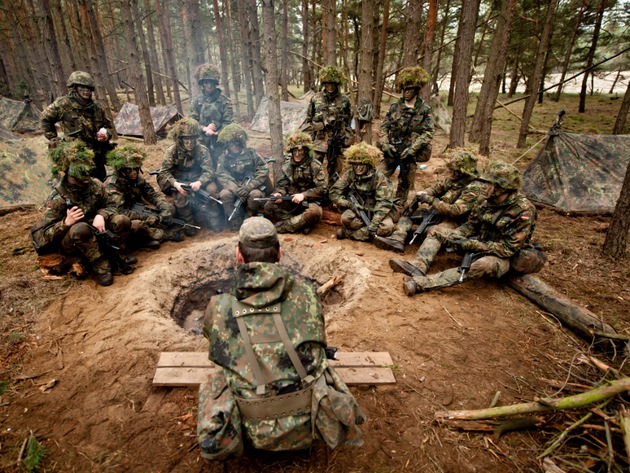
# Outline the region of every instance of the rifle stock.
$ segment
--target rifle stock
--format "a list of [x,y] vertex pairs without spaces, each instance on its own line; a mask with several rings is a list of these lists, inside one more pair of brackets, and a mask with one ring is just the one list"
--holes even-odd
[[[151,216],[160,217],[160,215],[158,211],[150,208],[142,204],[138,203],[134,203],[134,204],[131,210],[139,213],[143,215]],[[184,220],[176,218],[172,218],[172,223],[179,226],[183,228],[188,228],[186,227],[193,228],[198,230],[202,227],[186,223]]]
[[442,221],[442,217],[437,210],[431,208],[425,215],[415,231],[414,232],[410,244],[413,244],[416,238],[423,235],[425,233],[429,226],[436,225]]
[[366,226],[370,226],[371,221],[364,209],[360,208],[361,206],[357,198],[355,189],[350,189],[349,195],[349,199],[352,205],[352,210],[357,214],[358,214],[361,219]]

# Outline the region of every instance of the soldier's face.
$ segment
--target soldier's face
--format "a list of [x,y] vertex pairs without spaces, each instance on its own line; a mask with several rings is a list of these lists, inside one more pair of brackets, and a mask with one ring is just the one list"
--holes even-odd
[[67,180],[69,184],[73,187],[83,187],[91,180],[90,176],[74,177],[70,175],[68,175]]
[[325,82],[324,84],[324,88],[326,92],[330,93],[334,93],[337,89],[337,84],[333,82]]
[[292,155],[293,159],[296,163],[300,163],[304,159],[306,155],[306,151],[304,147],[300,147],[298,148],[294,148],[292,151]]
[[140,168],[126,168],[125,170],[125,174],[127,178],[134,181],[138,179],[140,172]]
[[507,190],[496,184],[493,184],[491,189],[489,193],[488,201],[492,204],[499,204],[505,201],[510,194],[510,190]]
[[365,164],[354,164],[353,167],[355,174],[361,176],[367,173],[368,169],[368,166]]
[[414,99],[418,94],[418,88],[413,87],[409,87],[404,89],[403,94],[405,101],[410,101]]
[[85,99],[89,99],[91,98],[93,93],[93,89],[92,88],[80,85],[77,85],[76,88],[78,94],[81,98]]
[[216,85],[217,85],[215,81],[208,80],[204,80],[203,82],[202,80],[202,89],[206,92],[210,93],[214,91],[216,89]]
[[197,139],[194,137],[187,136],[189,137],[183,137],[182,140],[182,144],[185,150],[187,151],[191,151],[194,149]]
[[242,147],[240,143],[236,141],[233,141],[228,144],[228,150],[231,154],[236,155],[240,154],[242,150]]

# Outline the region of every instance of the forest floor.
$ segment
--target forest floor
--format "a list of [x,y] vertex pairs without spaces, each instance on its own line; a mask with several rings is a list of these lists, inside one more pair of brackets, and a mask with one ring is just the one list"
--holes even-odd
[[[236,234],[203,232],[180,243],[167,242],[159,251],[138,253],[139,264],[134,274],[116,277],[112,287],[100,287],[92,280],[46,279],[38,269],[37,258],[30,245],[29,230],[42,211],[17,211],[0,217],[0,331],[0,471],[23,471],[24,443],[32,434],[45,449],[40,472],[179,472],[224,471],[221,465],[208,466],[199,454],[195,438],[197,395],[195,388],[154,388],[151,383],[160,351],[206,351],[206,339],[181,327],[182,306],[189,310],[202,307],[215,287],[223,286],[233,271]],[[351,388],[369,421],[362,427],[365,443],[362,448],[344,447],[332,452],[320,447],[309,453],[289,455],[252,455],[228,462],[226,471],[341,472],[477,472],[544,471],[538,456],[548,441],[571,423],[566,416],[544,415],[538,429],[500,434],[456,431],[434,422],[435,411],[486,408],[500,390],[499,405],[530,401],[537,397],[574,395],[577,385],[599,385],[605,376],[578,355],[589,352],[589,346],[562,326],[550,315],[499,281],[479,281],[409,298],[402,292],[402,277],[389,269],[388,260],[395,255],[365,243],[336,240],[334,226],[321,225],[308,235],[282,235],[283,264],[322,283],[342,272],[346,277],[324,300],[328,342],[344,351],[387,351],[393,356],[396,385]],[[539,277],[578,304],[592,311],[622,334],[630,335],[630,258],[614,262],[600,253],[610,218],[603,216],[572,216],[541,209],[535,236],[550,257]],[[597,459],[609,456],[602,419],[595,416],[551,458],[563,471],[606,471],[606,466]],[[567,130],[604,133],[611,129],[619,103],[602,98],[587,116],[567,115]],[[514,148],[519,122],[499,110],[493,155],[512,161],[524,152]],[[448,139],[438,134],[428,169],[418,173],[416,189],[431,185],[442,166],[441,153]],[[565,104],[544,105],[536,110],[536,128],[549,129],[560,106],[568,109],[576,103],[569,98]],[[611,430],[617,465],[627,467],[627,459],[618,430]],[[147,170],[159,166],[166,141],[148,149]],[[439,255],[432,272],[460,264],[456,256]],[[269,139],[253,135],[250,143],[263,155],[269,154]],[[613,359],[595,354],[628,375],[622,354]],[[417,247],[407,247],[405,257],[410,259]]]

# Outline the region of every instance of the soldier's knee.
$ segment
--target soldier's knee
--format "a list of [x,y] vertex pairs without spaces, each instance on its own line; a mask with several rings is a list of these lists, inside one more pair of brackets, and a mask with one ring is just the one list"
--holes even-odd
[[109,223],[109,225],[114,233],[118,233],[127,232],[132,228],[132,223],[130,219],[125,215],[119,214],[112,217]]
[[93,231],[91,226],[85,222],[78,222],[71,227],[69,231],[69,235],[72,240],[76,241],[85,242],[89,240],[94,237]]

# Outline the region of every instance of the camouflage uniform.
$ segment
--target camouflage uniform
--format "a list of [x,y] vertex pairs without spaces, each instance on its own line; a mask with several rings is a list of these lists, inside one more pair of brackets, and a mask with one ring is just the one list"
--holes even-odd
[[[375,168],[376,157],[382,155],[377,148],[362,142],[348,148],[345,153],[346,163],[350,165],[343,175],[330,189],[329,196],[332,202],[336,204],[338,208],[345,209],[341,217],[343,228],[338,231],[338,237],[344,238],[348,237],[361,241],[371,241],[375,235],[383,237],[392,234],[394,225],[391,215],[394,206],[393,195],[393,187],[390,180],[385,176],[383,172]],[[352,210],[352,205],[349,199],[349,193],[352,189],[356,192],[357,198],[370,219],[370,225],[366,226],[358,214]],[[358,175],[353,167],[358,164],[364,164],[368,165],[368,171],[362,175]]]
[[[97,131],[105,127],[109,136],[113,136],[114,128],[111,121],[106,115],[104,110],[100,104],[91,99],[86,100],[79,96],[76,90],[72,88],[67,95],[57,99],[42,112],[41,123],[44,135],[49,140],[55,140],[57,136],[56,123],[61,121],[61,127],[67,139],[79,139],[85,142],[95,153],[94,159],[95,169],[92,176],[104,181],[106,176],[105,161],[105,154],[114,147],[109,141],[101,142],[97,140]],[[77,71],[70,76],[67,87],[71,87],[77,82],[72,78],[78,74],[86,75],[78,77],[78,84],[94,84],[89,74]]]
[[327,66],[320,71],[320,79],[321,83],[330,82],[337,84],[336,90],[330,93],[325,90],[316,93],[311,99],[307,109],[306,123],[309,125],[314,143],[313,148],[317,159],[323,163],[326,158],[328,181],[331,185],[336,179],[335,173],[341,174],[342,162],[337,156],[327,157],[329,143],[335,133],[341,136],[340,140],[342,144],[339,151],[340,155],[352,140],[352,131],[350,127],[352,116],[350,99],[340,91],[340,87],[343,82],[341,71],[334,66]]
[[265,203],[265,213],[273,220],[278,220],[276,227],[279,233],[293,233],[305,228],[311,227],[320,221],[322,216],[322,210],[320,202],[327,194],[327,187],[325,175],[322,164],[312,155],[311,146],[312,141],[307,134],[298,132],[290,137],[285,151],[291,153],[294,148],[303,147],[306,156],[298,163],[294,160],[292,154],[286,156],[281,176],[278,180],[274,193],[278,193],[284,196],[291,196],[297,194],[304,194],[304,200],[300,205],[289,201],[282,201],[278,203],[272,200]]
[[[407,198],[408,192],[413,189],[418,162],[425,162],[430,159],[432,147],[430,143],[434,134],[434,125],[431,113],[431,108],[417,95],[413,107],[406,106],[404,97],[392,104],[383,121],[380,128],[385,136],[379,141],[384,154],[383,164],[386,177],[391,177],[399,166],[398,183],[395,196],[397,205],[403,206]],[[400,73],[398,84],[399,88],[421,87],[429,77],[417,77],[417,70],[426,75],[423,69],[419,67],[403,69]]]

